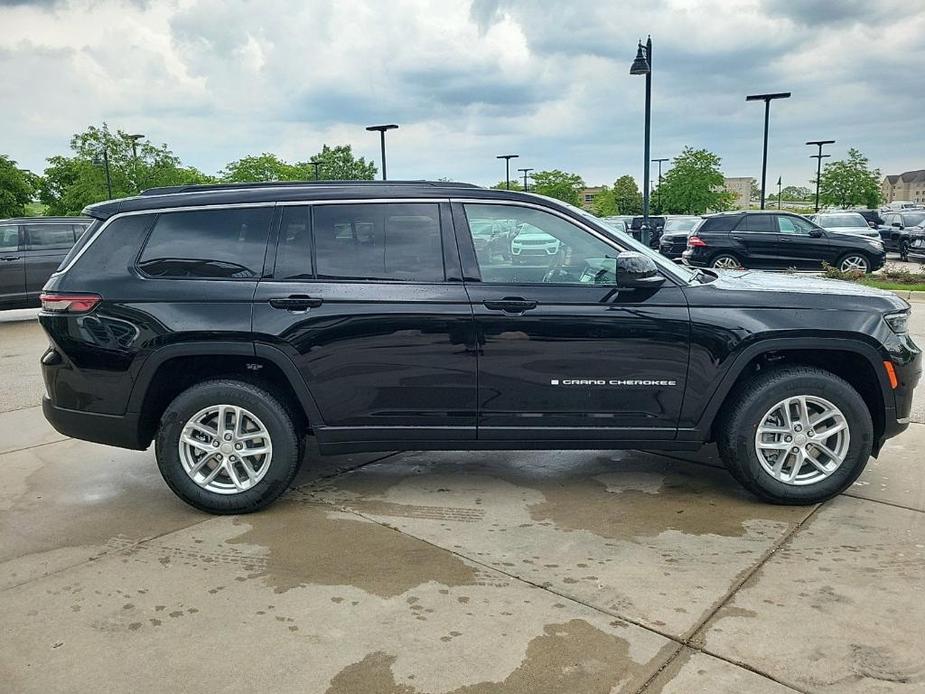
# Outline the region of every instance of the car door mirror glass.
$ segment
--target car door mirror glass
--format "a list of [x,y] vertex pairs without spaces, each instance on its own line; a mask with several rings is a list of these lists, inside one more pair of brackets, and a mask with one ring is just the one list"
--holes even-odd
[[809,230],[809,236],[810,236],[814,238],[820,238],[824,235],[822,230],[820,229],[814,228]]
[[661,286],[666,279],[659,274],[655,262],[647,256],[641,253],[630,251],[620,253],[614,260],[617,286],[623,288],[648,288],[653,289]]

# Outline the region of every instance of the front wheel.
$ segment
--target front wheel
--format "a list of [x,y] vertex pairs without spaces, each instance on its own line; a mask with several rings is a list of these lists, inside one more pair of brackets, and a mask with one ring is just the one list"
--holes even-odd
[[724,414],[718,424],[717,441],[720,455],[730,472],[740,483],[757,496],[772,503],[798,505],[818,503],[833,497],[847,489],[862,472],[870,456],[873,440],[873,426],[869,411],[863,399],[851,385],[832,373],[809,367],[793,367],[768,371],[757,375],[724,404]]
[[713,258],[710,264],[712,268],[723,269],[742,269],[743,267],[737,257],[729,254],[722,254]]
[[183,501],[201,510],[218,514],[247,513],[259,510],[270,504],[286,490],[297,472],[301,456],[298,436],[292,417],[285,407],[270,393],[250,383],[231,380],[213,380],[192,386],[174,399],[164,412],[156,438],[156,455],[159,468],[166,483]]
[[860,253],[850,253],[843,256],[838,262],[838,269],[842,272],[862,272],[866,274],[871,271],[869,259],[864,255]]

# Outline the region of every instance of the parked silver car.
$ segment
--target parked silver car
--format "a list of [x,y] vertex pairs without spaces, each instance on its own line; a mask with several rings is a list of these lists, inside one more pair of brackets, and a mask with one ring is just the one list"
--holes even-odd
[[841,212],[829,212],[813,214],[808,217],[811,221],[828,230],[845,233],[850,233],[873,238],[879,238],[881,234],[875,229],[871,228],[867,220],[860,213],[847,211]]

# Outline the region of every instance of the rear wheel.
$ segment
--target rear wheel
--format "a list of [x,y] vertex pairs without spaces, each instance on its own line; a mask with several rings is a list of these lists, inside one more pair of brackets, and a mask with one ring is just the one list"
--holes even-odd
[[863,253],[848,253],[840,258],[837,265],[840,272],[849,272],[856,271],[866,273],[870,273],[870,260]]
[[812,367],[795,367],[770,371],[757,375],[724,404],[725,414],[718,424],[717,441],[721,457],[731,473],[745,487],[764,500],[784,504],[812,504],[831,498],[848,488],[862,472],[870,456],[873,439],[873,427],[869,410],[860,395],[847,382],[831,373]]
[[284,406],[268,392],[249,383],[231,380],[215,380],[198,384],[181,393],[167,408],[162,418],[156,440],[156,456],[161,473],[170,488],[185,502],[201,510],[221,514],[253,512],[267,506],[285,491],[297,472],[300,459],[300,446],[293,418]]
[[742,269],[743,265],[736,256],[729,254],[720,254],[713,258],[710,264],[712,268],[723,269]]

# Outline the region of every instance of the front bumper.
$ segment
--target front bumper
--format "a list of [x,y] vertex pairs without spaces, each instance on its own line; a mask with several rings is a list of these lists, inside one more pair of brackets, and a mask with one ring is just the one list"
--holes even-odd
[[42,402],[43,414],[50,424],[60,433],[69,437],[128,449],[143,450],[150,446],[150,441],[142,441],[139,415],[130,413],[119,415],[111,415],[79,411],[55,406],[48,397],[44,397]]

